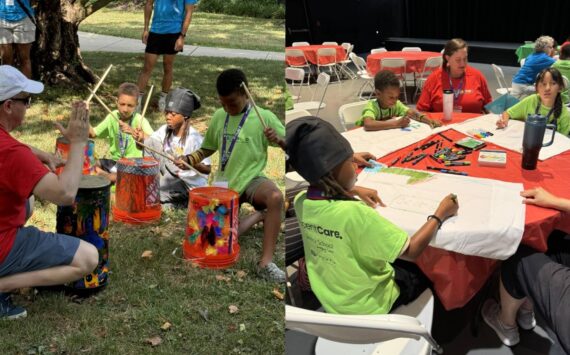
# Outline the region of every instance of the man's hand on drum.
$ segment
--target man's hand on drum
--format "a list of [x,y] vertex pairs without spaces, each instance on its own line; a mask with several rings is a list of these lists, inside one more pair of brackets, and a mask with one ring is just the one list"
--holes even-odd
[[72,103],[72,110],[69,122],[67,128],[65,128],[58,122],[54,122],[54,124],[64,137],[68,139],[72,143],[86,143],[89,135],[89,108],[86,102],[82,101],[77,101]]

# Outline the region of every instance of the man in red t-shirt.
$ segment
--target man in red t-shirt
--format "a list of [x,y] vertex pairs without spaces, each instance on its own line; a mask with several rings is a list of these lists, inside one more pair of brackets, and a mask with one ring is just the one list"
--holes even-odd
[[80,278],[94,269],[98,261],[98,252],[94,246],[77,238],[54,233],[43,232],[32,226],[24,227],[28,210],[27,206],[28,200],[32,195],[59,205],[69,205],[74,202],[82,172],[83,152],[88,136],[89,119],[87,105],[83,102],[75,102],[72,106],[72,111],[66,135],[70,142],[70,151],[66,165],[59,177],[45,167],[37,156],[38,152],[19,142],[9,133],[22,124],[27,110],[31,102],[31,95],[43,92],[43,84],[26,78],[20,71],[4,64],[0,68],[0,318],[14,319],[27,315],[24,308],[12,305],[9,292],[19,288],[62,284]]

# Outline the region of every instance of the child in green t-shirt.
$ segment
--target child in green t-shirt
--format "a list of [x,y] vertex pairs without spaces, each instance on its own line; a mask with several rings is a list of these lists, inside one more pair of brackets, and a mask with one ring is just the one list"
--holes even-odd
[[529,114],[540,114],[547,117],[549,123],[556,121],[557,127],[557,131],[562,134],[567,135],[570,133],[570,113],[563,104],[561,94],[565,87],[562,75],[558,69],[550,67],[542,70],[538,75],[535,84],[537,94],[530,95],[503,113],[501,118],[497,122],[497,128],[503,128],[507,126],[510,118],[525,121]]
[[[276,185],[262,174],[267,162],[267,149],[270,144],[284,147],[285,129],[280,120],[271,111],[258,107],[253,107],[242,85],[248,83],[245,75],[240,69],[226,69],[218,76],[216,85],[219,98],[223,108],[216,111],[211,120],[200,149],[186,156],[190,164],[194,165],[216,152],[220,152],[220,162],[215,177],[214,185],[228,187],[240,193],[240,202],[248,202],[256,209],[255,213],[240,221],[238,234],[242,235],[254,224],[262,220],[264,224],[263,251],[258,265],[260,274],[267,279],[277,282],[285,282],[285,274],[272,261],[279,232],[284,201],[282,193]],[[268,128],[264,128],[257,114],[258,110]]]
[[138,86],[132,83],[127,82],[120,85],[118,89],[117,102],[118,109],[107,115],[103,121],[94,128],[90,126],[89,131],[90,138],[107,138],[110,146],[109,151],[112,159],[100,159],[96,169],[98,174],[105,176],[114,183],[116,180],[116,162],[121,158],[139,158],[143,157],[142,150],[137,146],[136,141],[143,141],[151,135],[153,131],[147,119],[135,112],[138,103],[139,95]]
[[[356,126],[363,126],[366,131],[373,131],[407,127],[412,119],[428,124],[433,128],[441,125],[438,121],[432,120],[413,109],[409,108],[398,99],[400,95],[400,81],[392,71],[386,70],[381,70],[375,75],[374,82],[376,100],[370,100],[364,108],[360,119],[356,122]],[[402,117],[399,119],[392,119],[396,117]]]
[[410,239],[406,232],[383,217],[374,209],[355,199],[349,191],[353,190],[356,180],[356,173],[353,163],[353,152],[347,140],[338,133],[330,123],[316,117],[302,117],[287,124],[286,146],[290,165],[310,183],[308,190],[300,193],[295,200],[295,210],[302,233],[308,274],[312,290],[327,312],[345,314],[377,314],[388,313],[399,305],[406,304],[417,298],[430,283],[416,265],[396,259],[400,258],[413,259],[420,255],[444,221],[457,213],[458,207],[456,196],[448,195],[441,202],[436,210]]

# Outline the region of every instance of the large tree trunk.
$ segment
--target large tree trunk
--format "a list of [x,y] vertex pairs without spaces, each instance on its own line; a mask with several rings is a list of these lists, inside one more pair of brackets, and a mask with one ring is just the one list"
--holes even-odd
[[36,40],[32,48],[31,56],[33,77],[40,80],[46,84],[70,84],[74,86],[81,86],[86,83],[95,83],[96,77],[92,71],[85,65],[79,49],[78,30],[79,24],[87,17],[113,0],[99,0],[88,5],[89,0],[41,0],[36,2],[35,10],[37,27]]

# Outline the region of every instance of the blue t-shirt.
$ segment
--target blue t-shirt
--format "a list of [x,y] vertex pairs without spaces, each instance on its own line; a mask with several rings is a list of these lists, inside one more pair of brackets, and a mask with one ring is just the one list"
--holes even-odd
[[197,3],[197,0],[155,0],[154,2],[152,22],[150,32],[161,34],[169,34],[180,33],[182,30],[182,25],[185,14],[185,5],[193,5]]
[[519,84],[534,84],[537,74],[542,70],[551,66],[556,61],[551,57],[543,52],[537,53],[535,52],[526,58],[525,63],[513,78],[512,82]]
[[[0,19],[10,22],[16,22],[21,21],[27,17],[26,13],[22,9],[19,5],[17,0],[0,0]],[[33,16],[35,16],[33,10],[30,5],[30,0],[21,0],[22,4],[27,7],[29,13]],[[11,5],[7,5],[8,2]]]

